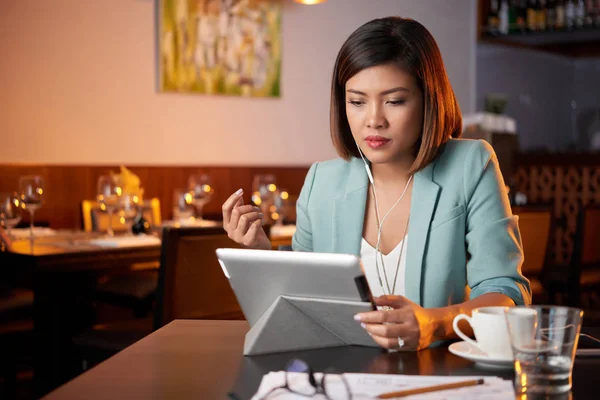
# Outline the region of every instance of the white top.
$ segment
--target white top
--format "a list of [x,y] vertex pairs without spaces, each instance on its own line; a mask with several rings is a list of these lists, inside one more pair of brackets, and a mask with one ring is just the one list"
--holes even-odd
[[[377,251],[362,237],[360,255],[365,275],[373,296],[376,297],[387,294],[387,287],[380,258],[378,262],[379,273],[383,284],[385,288],[385,294],[380,284],[376,269],[376,263],[375,259]],[[392,288],[400,254],[400,248],[405,247],[402,251],[402,258],[399,265],[394,295],[405,295],[405,278],[406,262],[407,244],[408,234],[388,255],[382,255],[389,284],[390,289]]]

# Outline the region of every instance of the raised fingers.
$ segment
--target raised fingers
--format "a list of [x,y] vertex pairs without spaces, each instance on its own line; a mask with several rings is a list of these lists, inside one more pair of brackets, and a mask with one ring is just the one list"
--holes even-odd
[[[233,208],[230,219],[228,233],[232,233],[238,230],[238,226],[249,218],[247,215],[252,213],[257,215],[260,211],[260,208],[252,205],[241,205]],[[244,234],[248,228],[248,226],[246,226],[243,232]],[[256,218],[252,218],[252,222],[253,220]],[[241,218],[244,217],[244,219]]]
[[252,222],[242,240],[242,245],[249,247],[254,247],[257,241],[259,231],[262,227],[262,214],[261,217]]
[[252,223],[258,220],[262,221],[263,214],[258,210],[253,208],[253,210],[240,215],[239,220],[237,226],[235,230],[236,235],[241,239],[248,231]]
[[243,199],[242,197],[243,193],[243,189],[239,189],[234,193],[223,203],[222,207],[223,219],[223,223],[226,230],[230,222],[231,214],[234,207],[238,206],[243,205]]

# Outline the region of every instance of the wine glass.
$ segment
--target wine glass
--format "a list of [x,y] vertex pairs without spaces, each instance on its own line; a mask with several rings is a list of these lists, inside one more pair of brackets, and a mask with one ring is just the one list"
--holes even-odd
[[11,236],[11,229],[17,225],[21,221],[20,208],[22,208],[19,198],[16,194],[12,193],[4,193],[0,195],[0,224],[7,232],[9,239]]
[[137,216],[138,216],[140,199],[137,195],[127,194],[122,194],[120,197],[120,204],[121,208],[120,213],[120,219],[122,223],[126,224],[129,236],[133,236],[133,223]]
[[112,227],[114,211],[119,207],[119,198],[121,194],[121,188],[116,183],[112,176],[103,175],[99,177],[97,184],[97,200],[101,205],[101,209],[107,212],[108,216],[107,233],[108,236],[114,236],[114,232]]
[[196,210],[196,219],[203,220],[203,208],[206,203],[208,203],[214,194],[214,189],[211,182],[210,176],[206,174],[198,174],[194,175],[191,175],[188,180],[188,190],[192,197],[192,203]]
[[260,174],[254,176],[252,187],[252,200],[255,205],[260,207],[266,221],[270,220],[271,208],[274,202],[274,193],[276,192],[277,188],[275,176],[270,174]]
[[277,189],[274,194],[273,200],[273,205],[270,206],[270,217],[275,221],[275,225],[283,225],[284,220],[286,216],[288,209],[287,209],[289,202],[289,193],[285,190],[281,189]]
[[191,220],[194,215],[194,211],[192,206],[193,198],[192,194],[188,192],[181,189],[177,189],[174,191],[173,202],[173,220],[177,222],[182,222],[186,220]]
[[33,227],[34,229],[34,217],[35,211],[43,205],[44,197],[44,182],[41,176],[35,175],[23,176],[19,178],[19,184],[20,200],[23,204],[25,209],[29,211],[30,217],[30,240],[33,241],[34,237]]

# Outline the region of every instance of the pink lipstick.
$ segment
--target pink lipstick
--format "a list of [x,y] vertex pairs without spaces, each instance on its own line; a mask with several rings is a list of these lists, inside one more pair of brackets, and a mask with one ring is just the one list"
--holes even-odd
[[366,141],[368,146],[373,149],[377,149],[387,144],[392,141],[391,140],[377,135],[370,135],[364,140]]

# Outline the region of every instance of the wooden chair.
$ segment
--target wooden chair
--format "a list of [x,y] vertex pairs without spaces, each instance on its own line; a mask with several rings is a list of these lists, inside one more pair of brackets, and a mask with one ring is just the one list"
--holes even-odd
[[17,376],[19,369],[19,361],[26,356],[32,356],[27,352],[32,348],[33,334],[33,302],[34,298],[32,290],[22,289],[12,289],[0,288],[0,377],[4,379],[4,384],[0,384],[0,398],[16,398]]
[[219,248],[240,247],[229,238],[223,228],[163,228],[163,245],[161,255],[161,267],[159,277],[159,285],[161,289],[158,295],[154,327],[156,329],[175,319],[244,319],[241,309],[216,257],[215,251]]
[[175,319],[243,319],[243,315],[232,290],[218,262],[215,252],[219,247],[238,247],[227,235],[222,228],[184,228],[164,227],[163,232],[157,299],[153,318],[142,319],[94,326],[91,330],[73,338],[77,350],[77,364],[84,370],[109,357],[171,321]]
[[[147,316],[153,306],[158,279],[158,263],[139,265],[132,265],[130,270],[125,273],[113,274],[100,277],[97,288],[96,295],[97,301],[132,310],[135,316],[140,317]],[[102,211],[100,203],[90,200],[84,200],[81,205],[83,230],[87,232],[106,232],[108,225],[108,214]],[[160,206],[160,202],[157,197],[144,201],[143,216],[153,226],[159,226],[162,222]],[[119,216],[115,213],[112,223],[113,230],[117,232],[126,230],[126,225],[119,220]]]
[[524,261],[522,267],[522,272],[524,276],[530,280],[533,299],[534,303],[546,302],[549,298],[548,288],[544,288],[545,274],[550,266],[548,265],[549,253],[549,245],[554,226],[553,223],[553,208],[549,205],[527,205],[525,206],[513,207],[513,214],[519,215],[519,229],[521,234],[524,256]]
[[582,207],[580,212],[575,236],[573,253],[569,267],[568,292],[569,304],[573,306],[581,306],[581,295],[585,292],[593,291],[597,292],[600,287],[600,204],[589,204],[586,206]]
[[[108,225],[108,214],[102,211],[100,202],[92,200],[83,200],[81,204],[82,222],[82,227],[85,232],[106,232]],[[159,198],[152,198],[144,201],[143,214],[145,219],[153,226],[161,226],[162,220]],[[125,232],[126,226],[121,222],[116,212],[113,215],[112,227],[115,232]]]

